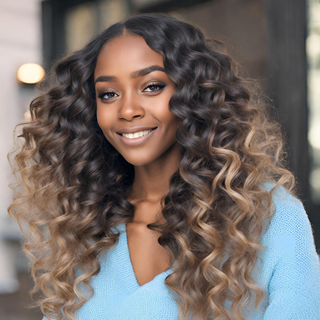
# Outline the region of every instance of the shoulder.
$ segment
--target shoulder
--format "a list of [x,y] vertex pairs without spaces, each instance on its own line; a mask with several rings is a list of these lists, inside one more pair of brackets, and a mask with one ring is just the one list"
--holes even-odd
[[[263,265],[259,271],[257,276],[260,280],[262,285],[267,291],[269,295],[269,304],[264,316],[269,319],[318,319],[320,308],[318,301],[320,296],[320,261],[316,249],[311,224],[301,201],[291,194],[283,187],[277,187],[272,195],[272,198],[275,211],[267,230],[261,240],[261,244],[267,247],[261,256]],[[266,188],[269,192],[275,184],[266,184]]]
[[[261,244],[268,248],[263,254],[263,259],[266,267],[273,275],[272,285],[278,284],[285,285],[286,288],[297,290],[299,286],[303,283],[308,287],[307,291],[312,292],[317,291],[318,296],[320,293],[320,263],[314,239],[312,226],[304,207],[301,201],[290,193],[283,187],[278,187],[275,191],[272,196],[275,211],[266,232],[262,235]],[[317,284],[313,278],[319,276]],[[311,279],[308,275],[312,275]]]

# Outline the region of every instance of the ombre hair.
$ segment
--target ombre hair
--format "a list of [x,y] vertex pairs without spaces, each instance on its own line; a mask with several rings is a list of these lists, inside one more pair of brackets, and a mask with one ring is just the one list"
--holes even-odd
[[[163,56],[164,68],[168,76],[177,86],[169,102],[169,109],[181,122],[176,133],[176,141],[181,147],[181,162],[169,182],[169,192],[161,200],[163,223],[158,220],[147,227],[162,233],[157,242],[169,252],[173,272],[164,279],[179,307],[179,319],[209,319],[244,320],[243,312],[253,298],[256,310],[268,295],[257,284],[252,276],[264,246],[259,243],[264,230],[273,215],[272,194],[276,188],[282,186],[291,193],[295,193],[295,178],[287,168],[286,155],[283,150],[284,138],[280,124],[270,118],[270,106],[255,81],[245,79],[238,74],[236,63],[227,55],[220,41],[206,38],[200,28],[162,13],[150,13],[131,16],[123,22],[115,23],[92,40],[81,50],[77,51],[57,62],[52,71],[50,87],[30,103],[31,121],[19,125],[21,145],[11,153],[10,161],[17,179],[13,201],[8,210],[11,217],[17,220],[26,238],[23,248],[30,260],[34,286],[31,292],[44,315],[51,319],[75,319],[76,312],[94,293],[89,280],[100,272],[98,253],[112,248],[118,243],[119,233],[112,228],[133,220],[135,206],[127,201],[134,179],[134,169],[105,138],[97,123],[96,100],[93,77],[98,55],[104,44],[117,37],[142,36],[149,47]],[[274,183],[273,188],[268,192],[263,185],[268,182]],[[81,289],[81,285],[90,290],[89,298]],[[230,308],[225,307],[228,300],[231,304]]]

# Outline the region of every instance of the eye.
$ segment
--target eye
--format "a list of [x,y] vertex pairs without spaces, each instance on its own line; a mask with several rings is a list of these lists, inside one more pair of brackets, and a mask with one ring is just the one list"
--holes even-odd
[[[155,92],[160,90],[164,88],[166,86],[162,83],[153,83],[149,85],[144,89],[146,89],[150,88],[150,90],[152,91],[147,91],[150,92]],[[153,90],[151,88],[155,88],[155,87],[159,88],[157,90]]]
[[98,94],[98,98],[105,100],[109,100],[113,98],[115,97],[113,96],[110,97],[110,95],[114,95],[117,93],[110,91],[106,92],[103,92]]

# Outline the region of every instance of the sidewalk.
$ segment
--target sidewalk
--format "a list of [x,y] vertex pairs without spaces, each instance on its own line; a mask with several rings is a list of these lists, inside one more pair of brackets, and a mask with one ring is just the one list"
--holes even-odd
[[20,284],[20,288],[17,292],[10,294],[4,294],[0,295],[0,320],[42,320],[42,312],[38,309],[27,309],[26,305],[30,303],[31,299],[27,292],[31,290],[32,284],[32,280],[28,273],[18,273],[18,279]]

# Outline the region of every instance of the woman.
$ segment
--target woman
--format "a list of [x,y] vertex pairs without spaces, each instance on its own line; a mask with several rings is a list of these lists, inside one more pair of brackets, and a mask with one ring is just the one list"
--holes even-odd
[[165,14],[138,14],[108,28],[83,48],[57,63],[55,70],[56,83],[30,104],[32,120],[23,126],[22,135],[25,142],[13,161],[22,182],[9,209],[10,215],[18,221],[27,223],[25,251],[32,263],[32,274],[35,284],[32,294],[43,293],[36,302],[47,319],[234,319],[320,319],[320,266],[314,243],[311,226],[302,204],[295,195],[294,175],[286,169],[280,127],[267,118],[268,107],[253,90],[253,84],[237,75],[235,64],[220,48],[219,42],[206,39],[200,29]]

